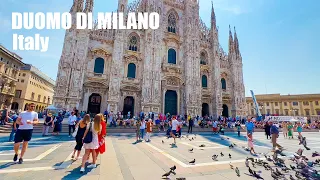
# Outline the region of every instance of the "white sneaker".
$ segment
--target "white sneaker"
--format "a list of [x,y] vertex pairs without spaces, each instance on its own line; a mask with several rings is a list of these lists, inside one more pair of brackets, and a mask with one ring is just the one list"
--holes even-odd
[[82,167],[81,166],[80,173],[82,173],[86,170],[84,169],[86,168]]
[[90,164],[92,165],[88,165],[87,168],[96,168],[96,164]]

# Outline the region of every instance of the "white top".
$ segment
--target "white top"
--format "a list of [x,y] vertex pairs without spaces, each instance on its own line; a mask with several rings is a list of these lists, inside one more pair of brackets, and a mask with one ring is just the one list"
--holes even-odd
[[141,122],[140,129],[145,129],[146,127],[146,123],[145,122]]
[[33,124],[27,124],[27,121],[31,121],[32,122],[37,119],[38,119],[38,113],[33,111],[32,112],[24,111],[19,114],[19,118],[21,118],[21,123],[22,121],[23,125],[19,125],[19,128],[17,129],[33,129]]
[[69,116],[68,123],[70,125],[74,125],[77,119],[76,115],[71,116],[73,115]]
[[178,127],[179,123],[175,118],[173,121],[172,119],[172,130],[177,130],[177,125]]
[[217,128],[217,122],[215,120],[212,124],[212,127]]

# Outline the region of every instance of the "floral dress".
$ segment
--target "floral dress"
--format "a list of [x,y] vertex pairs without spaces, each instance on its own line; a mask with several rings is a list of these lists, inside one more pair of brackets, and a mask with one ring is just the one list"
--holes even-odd
[[99,144],[98,135],[100,132],[96,132],[94,129],[94,122],[90,123],[88,123],[87,126],[86,130],[87,128],[89,131],[90,125],[91,123],[91,131],[87,133],[92,133],[92,141],[89,143],[84,143],[84,145],[83,145],[85,149],[97,149],[99,148]]

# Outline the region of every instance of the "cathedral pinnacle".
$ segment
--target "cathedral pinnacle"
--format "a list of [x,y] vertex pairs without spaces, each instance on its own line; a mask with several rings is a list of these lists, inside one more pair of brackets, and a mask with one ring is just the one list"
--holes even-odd
[[84,12],[88,13],[86,12],[92,12],[93,10],[93,1],[95,0],[86,0],[86,2]]
[[234,47],[236,55],[240,55],[239,44],[236,31],[236,29],[234,26]]
[[73,4],[70,10],[70,13],[82,12],[83,10],[83,8],[84,0],[74,0],[73,3]]
[[234,45],[232,34],[230,24],[229,26],[229,54],[232,53],[232,52],[234,48],[233,47],[233,43]]
[[212,4],[211,17],[211,26],[213,29],[217,29],[216,26],[216,18],[213,5],[213,1],[212,0]]

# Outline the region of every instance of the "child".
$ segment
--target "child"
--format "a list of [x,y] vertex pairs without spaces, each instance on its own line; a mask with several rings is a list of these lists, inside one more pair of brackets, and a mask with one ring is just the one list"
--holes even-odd
[[254,150],[253,140],[252,135],[253,134],[249,133],[247,138],[248,140],[248,146],[250,150],[251,155],[252,154],[256,154],[256,152]]

